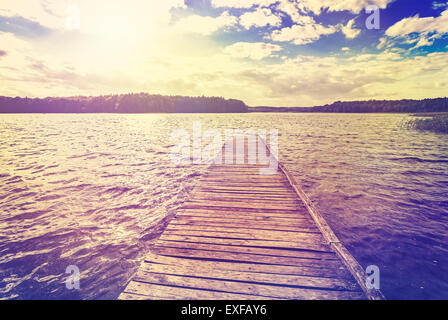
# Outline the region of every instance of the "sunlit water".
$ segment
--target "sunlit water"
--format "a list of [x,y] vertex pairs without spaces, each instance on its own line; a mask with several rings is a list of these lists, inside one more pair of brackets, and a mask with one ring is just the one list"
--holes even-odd
[[[139,265],[146,252],[207,168],[207,164],[192,165],[172,163],[170,156],[174,143],[170,138],[173,129],[184,128],[191,132],[195,121],[201,120],[203,129],[247,128],[280,130],[279,157],[293,173],[346,246],[364,267],[373,264],[381,269],[381,290],[389,299],[447,299],[448,292],[448,135],[419,132],[402,128],[401,123],[408,115],[360,114],[248,114],[196,115],[0,115],[0,298],[33,299],[115,299]],[[65,285],[66,267],[75,264],[81,271],[80,290],[68,290]]]

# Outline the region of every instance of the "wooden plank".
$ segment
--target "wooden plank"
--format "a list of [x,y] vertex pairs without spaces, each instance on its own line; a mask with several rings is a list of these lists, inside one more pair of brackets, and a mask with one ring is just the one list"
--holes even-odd
[[245,228],[235,228],[237,229],[222,227],[209,227],[205,226],[201,227],[188,225],[169,225],[166,230],[174,233],[182,234],[187,231],[192,232],[199,235],[203,234],[209,236],[213,235],[218,236],[224,236],[228,235],[231,237],[240,237],[249,239],[272,240],[295,241],[308,241],[313,242],[326,243],[324,239],[320,233],[314,233],[295,231],[287,231],[271,230],[268,232],[261,230]]
[[200,194],[196,193],[191,195],[190,200],[193,201],[209,201],[218,202],[223,201],[227,202],[230,201],[236,203],[240,203],[247,204],[245,203],[258,204],[271,205],[273,204],[294,206],[297,207],[297,206],[302,207],[301,203],[296,199],[290,198],[260,197],[250,197],[239,195],[241,196],[230,196],[207,194]]
[[254,295],[268,298],[297,299],[326,299],[330,300],[345,299],[363,299],[363,293],[359,291],[345,291],[319,290],[308,288],[296,288],[284,286],[282,287],[262,284],[242,283],[210,279],[195,278],[175,275],[150,273],[145,273],[144,278],[138,274],[136,278],[136,282],[186,288],[199,289],[244,295]]
[[242,223],[239,221],[218,221],[220,222],[212,221],[203,221],[202,219],[192,220],[182,220],[178,218],[171,220],[170,225],[186,225],[200,227],[224,227],[236,229],[242,228],[245,229],[251,229],[268,231],[272,230],[283,231],[295,231],[307,233],[321,233],[315,226],[303,224],[304,225],[296,224],[293,225],[289,224],[278,224],[270,222],[253,222]]
[[[262,190],[269,191],[273,190],[276,191],[281,188],[285,189],[290,187],[285,183],[262,183],[264,184],[259,183],[239,182],[230,182],[225,182],[226,186],[234,189],[239,188],[247,190],[257,190],[261,189]],[[207,188],[214,188],[218,187],[224,183],[220,180],[215,181],[202,181],[200,186]]]
[[201,269],[216,270],[228,270],[242,272],[252,272],[273,274],[294,275],[298,275],[319,277],[343,279],[353,279],[350,273],[345,269],[333,269],[329,268],[323,271],[319,269],[304,266],[299,268],[295,266],[290,266],[267,264],[254,264],[238,262],[238,263],[219,261],[209,261],[187,257],[174,257],[159,255],[149,252],[145,257],[145,261],[142,265],[143,269],[149,264],[157,263],[160,264],[174,265]]
[[310,225],[308,218],[293,217],[289,218],[284,216],[274,217],[267,216],[243,215],[238,219],[239,216],[234,214],[220,214],[218,213],[214,214],[210,214],[199,212],[186,212],[176,215],[173,221],[187,221],[220,222],[235,222],[235,220],[241,221],[241,224],[257,225],[259,223],[270,223],[273,225],[287,225],[306,226],[310,226],[315,227],[314,225]]
[[151,264],[145,264],[145,268],[141,269],[135,280],[139,280],[146,281],[146,274],[155,274],[153,273],[193,277],[196,278],[209,278],[212,274],[214,279],[230,281],[237,281],[262,284],[280,285],[304,287],[338,290],[355,291],[359,291],[359,287],[357,287],[356,282],[345,279],[318,277],[303,276],[297,275],[283,275],[266,273],[223,270],[211,270],[207,268],[199,268],[175,265]]
[[154,298],[159,299],[164,299],[161,297],[154,297],[143,295],[140,293],[136,294],[124,292],[119,295],[118,300],[153,300]]
[[288,210],[271,210],[248,208],[245,210],[241,208],[232,208],[220,207],[208,208],[200,207],[198,208],[180,208],[177,212],[184,213],[204,213],[212,215],[239,215],[244,217],[244,215],[249,215],[254,217],[263,216],[276,218],[283,217],[290,219],[307,219],[314,225],[312,218],[308,215],[304,209]]
[[262,247],[275,248],[298,249],[314,251],[332,252],[332,251],[329,245],[317,243],[313,243],[302,241],[291,242],[289,241],[263,240],[252,240],[242,239],[224,238],[212,237],[200,236],[184,235],[165,233],[165,232],[161,235],[160,239],[165,240],[184,241],[189,242],[208,243],[213,244],[232,245],[245,246]]
[[271,230],[272,229],[281,229],[278,227],[283,227],[312,228],[312,227],[317,230],[315,226],[307,224],[308,221],[305,219],[287,219],[277,218],[277,219],[269,217],[265,219],[261,217],[257,219],[252,217],[244,218],[239,219],[233,215],[229,215],[223,216],[219,215],[207,216],[199,214],[186,215],[179,215],[172,219],[173,223],[185,224],[198,225],[202,223],[214,223],[214,225],[221,223],[239,223],[241,227],[243,225],[247,225],[248,227],[256,229],[258,225],[259,226],[267,227],[272,226]]
[[289,240],[267,239],[255,239],[245,234],[239,234],[223,233],[219,234],[211,232],[182,231],[178,230],[174,231],[170,230],[166,230],[160,239],[165,239],[168,237],[178,236],[190,239],[185,241],[192,241],[192,239],[205,238],[198,242],[221,244],[231,244],[232,242],[238,245],[242,245],[264,247],[277,247],[295,249],[304,249],[318,251],[324,251],[328,252],[329,247],[323,240],[314,242],[306,238],[298,238],[293,241]]
[[312,221],[310,217],[299,211],[295,214],[283,213],[255,212],[226,211],[218,210],[211,210],[210,212],[207,210],[188,208],[182,208],[174,218],[185,219],[193,218],[200,219],[204,218],[205,222],[207,218],[212,219],[221,219],[228,220],[240,218],[243,221],[248,221],[252,223],[260,222],[285,224],[290,225],[299,224],[304,226],[317,227]]
[[187,242],[175,241],[168,241],[160,240],[156,243],[159,246],[179,248],[198,249],[209,250],[214,251],[224,251],[238,253],[242,253],[259,254],[269,256],[295,257],[302,258],[324,260],[336,260],[338,259],[335,253],[331,252],[319,252],[300,250],[273,249],[269,248],[256,247],[236,246],[228,245],[208,244]]
[[345,268],[339,260],[324,260],[303,258],[295,257],[269,256],[258,254],[252,254],[233,252],[211,250],[180,248],[174,248],[157,245],[150,250],[154,253],[168,256],[179,257],[198,258],[210,260],[232,261],[250,263],[260,263],[274,265],[305,267],[318,269],[324,272],[329,268],[342,270]]
[[219,174],[212,171],[212,173],[207,174],[202,177],[200,181],[214,180],[225,181],[234,181],[238,182],[243,181],[253,181],[259,183],[263,182],[263,181],[271,183],[276,182],[280,184],[284,184],[288,182],[287,178],[283,175],[278,174],[274,175],[247,174],[234,174],[230,175],[227,173]]
[[293,201],[303,206],[303,204],[296,196],[289,194],[290,195],[282,194],[269,193],[261,194],[254,194],[241,192],[213,192],[197,190],[197,191],[191,193],[191,197],[206,197],[206,199],[216,198],[221,199],[225,199],[226,197],[230,198],[239,199],[248,199],[261,201],[265,200],[282,201]]
[[284,200],[293,200],[298,201],[297,197],[292,194],[280,194],[270,193],[260,194],[240,191],[236,192],[220,191],[212,191],[214,192],[198,190],[190,195],[195,196],[199,196],[224,198],[228,197],[231,198],[235,198],[242,199],[240,198],[251,199],[260,199],[279,200],[277,201]]
[[264,203],[239,203],[227,201],[222,201],[200,200],[193,200],[191,199],[183,205],[182,208],[199,208],[204,207],[211,208],[215,207],[228,208],[255,209],[270,210],[295,210],[301,207],[298,205],[294,205],[280,204],[276,205]]
[[282,194],[293,195],[293,191],[288,188],[284,188],[280,187],[276,188],[272,187],[273,188],[269,188],[258,186],[252,186],[248,188],[244,188],[237,186],[232,187],[228,186],[218,185],[212,185],[200,184],[197,189],[202,191],[202,190],[215,192],[220,191],[240,193],[244,193],[267,194]]
[[[125,294],[135,294],[142,295],[152,300],[206,300],[254,300],[252,299],[260,300],[273,299],[269,297],[253,295],[238,294],[211,290],[203,290],[191,288],[187,288],[180,286],[170,286],[154,284],[136,281],[131,281],[125,290]],[[119,299],[125,299],[126,295],[122,295]]]
[[[269,222],[283,224],[299,224],[307,226],[310,226],[310,222],[309,218],[298,216],[297,217],[291,216],[292,217],[281,215],[268,216],[266,215],[254,215],[248,214],[240,215],[229,213],[222,212],[224,213],[217,212],[213,214],[209,214],[198,211],[186,211],[176,215],[174,219],[177,220],[182,220],[180,219],[189,220],[210,221],[216,221],[220,220],[223,222],[231,222],[236,219],[241,221],[241,223],[252,223],[256,224],[258,222]],[[312,227],[316,225],[311,224]]]

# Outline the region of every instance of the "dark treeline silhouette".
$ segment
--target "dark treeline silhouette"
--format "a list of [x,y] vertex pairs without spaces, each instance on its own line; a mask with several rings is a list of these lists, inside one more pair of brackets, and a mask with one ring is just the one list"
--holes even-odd
[[437,98],[435,99],[413,100],[381,100],[355,101],[343,102],[339,101],[322,106],[308,107],[283,107],[279,108],[273,107],[249,107],[249,112],[314,112],[337,113],[409,113],[432,112],[448,112],[448,98]]
[[109,95],[92,97],[43,98],[45,99],[34,98],[6,97],[0,97],[0,113],[236,113],[247,112],[247,107],[245,103],[239,100],[230,99],[226,99],[218,97],[196,97],[174,96],[151,95],[144,93],[137,94]]
[[335,113],[397,113],[448,112],[448,98],[442,98],[418,100],[380,100],[337,102],[321,106],[309,107],[248,107],[243,101],[218,97],[197,97],[175,96],[152,95],[144,93],[136,94],[108,95],[92,97],[79,96],[75,97],[58,98],[50,97],[41,99],[37,98],[4,97],[0,96],[0,113],[234,113],[257,112],[312,112]]

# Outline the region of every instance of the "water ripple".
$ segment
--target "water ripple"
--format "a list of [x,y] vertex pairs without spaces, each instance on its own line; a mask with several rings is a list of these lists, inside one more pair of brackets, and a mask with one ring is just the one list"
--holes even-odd
[[[0,299],[115,299],[137,268],[148,248],[159,237],[208,165],[176,165],[169,160],[173,143],[169,138],[172,130],[182,128],[191,133],[194,121],[201,120],[203,128],[227,129],[232,128],[279,129],[280,158],[295,175],[344,243],[364,267],[373,264],[380,266],[382,290],[389,299],[444,299],[448,293],[448,195],[448,137],[402,129],[399,125],[407,115],[287,114],[199,115],[0,115],[1,150],[0,161]],[[65,288],[66,267],[74,264],[81,270],[81,290],[69,290]]]

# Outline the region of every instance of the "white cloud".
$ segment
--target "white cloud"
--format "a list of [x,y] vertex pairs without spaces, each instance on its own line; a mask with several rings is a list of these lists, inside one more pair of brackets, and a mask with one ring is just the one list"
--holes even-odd
[[444,10],[439,17],[428,17],[420,18],[418,14],[412,17],[407,18],[403,19],[387,29],[386,31],[386,35],[392,37],[402,37],[408,35],[412,33],[434,33],[443,34],[448,33],[448,10]]
[[[350,11],[353,13],[359,13],[363,10],[370,5],[375,5],[382,9],[386,8],[388,4],[395,0],[340,0],[336,1],[332,0],[301,0],[295,2],[298,2],[298,6],[302,11],[307,12],[312,12],[318,15],[323,11],[327,10],[328,12],[341,11]],[[289,0],[282,0],[287,1]]]
[[267,8],[257,8],[255,11],[247,12],[243,14],[240,18],[240,23],[244,28],[249,29],[254,26],[257,27],[263,27],[268,25],[277,27],[280,26],[282,21],[280,17],[273,14],[271,10]]
[[434,42],[429,39],[425,37],[421,37],[416,44],[412,49],[414,49],[425,46],[431,46],[433,43]]
[[434,85],[434,79],[443,79],[443,75],[448,71],[448,52],[433,53],[426,56],[420,56],[404,58],[397,53],[387,50],[381,53],[350,57],[326,57],[298,56],[292,59],[286,59],[283,63],[266,65],[252,68],[237,79],[247,88],[256,88],[260,86],[257,92],[265,92],[264,98],[245,101],[250,105],[257,105],[308,106],[324,104],[337,100],[376,99],[394,99],[413,98],[417,99],[429,97],[445,96],[446,87]]
[[215,7],[224,7],[239,8],[243,8],[247,9],[252,7],[255,6],[268,6],[277,2],[279,0],[211,0],[212,5]]
[[377,44],[377,49],[382,49],[387,43],[387,38],[383,37],[381,38],[380,38],[378,46]]
[[226,11],[216,18],[208,16],[191,15],[178,21],[173,27],[173,31],[180,33],[196,33],[204,35],[210,35],[223,28],[233,26],[237,23],[237,18],[231,15]]
[[[256,6],[265,7],[272,5],[276,3],[280,3],[280,6],[292,8],[294,6],[304,12],[311,12],[317,15],[326,10],[330,12],[337,11],[350,11],[354,13],[359,13],[369,5],[376,5],[380,8],[385,9],[389,3],[395,0],[337,0],[339,1],[331,0],[211,0],[213,6],[216,7],[249,8]],[[293,11],[289,10],[289,14]]]
[[283,28],[279,30],[274,30],[269,37],[271,40],[279,42],[290,42],[297,45],[301,45],[310,43],[315,41],[319,39],[323,35],[329,35],[337,32],[337,28],[333,26],[329,26],[327,27],[320,24],[314,23],[315,24],[308,23],[310,24],[298,25],[294,25],[290,27]]
[[391,26],[386,30],[385,35],[392,39],[407,44],[417,43],[410,50],[425,46],[431,46],[435,39],[439,38],[448,33],[448,9],[441,13],[441,15],[437,17],[424,17],[422,18],[417,15],[407,18],[405,18]]
[[279,10],[285,13],[291,17],[292,21],[298,24],[306,24],[315,23],[314,19],[310,16],[305,15],[301,14],[296,2],[286,1],[288,0],[283,0],[278,3],[277,8]]
[[274,52],[282,51],[282,47],[278,45],[260,42],[251,43],[247,42],[238,42],[228,46],[224,49],[224,53],[231,55],[232,57],[241,58],[249,58],[255,60],[260,60],[269,56]]
[[353,25],[355,21],[355,19],[351,19],[347,24],[347,25],[341,27],[342,34],[343,33],[346,37],[348,39],[353,39],[357,37],[361,32],[361,31],[362,30],[353,28]]

